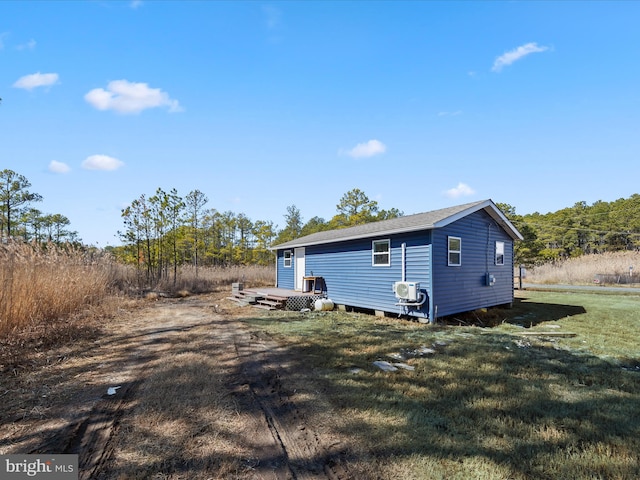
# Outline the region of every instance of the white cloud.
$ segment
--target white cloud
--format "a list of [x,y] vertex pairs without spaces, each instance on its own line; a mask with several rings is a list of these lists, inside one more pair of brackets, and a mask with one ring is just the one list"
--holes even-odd
[[57,173],[62,174],[69,172],[71,170],[69,166],[65,163],[52,160],[49,165],[48,170],[53,173]]
[[16,46],[17,51],[18,50],[34,50],[36,46],[36,40],[32,39],[30,40],[24,44],[23,44]]
[[341,149],[338,153],[344,153],[354,158],[362,158],[371,157],[386,152],[387,147],[383,143],[378,140],[372,139],[365,143],[358,144],[353,148],[349,150],[345,151]]
[[85,159],[82,163],[82,168],[89,170],[112,171],[124,166],[124,162],[112,157],[105,155],[91,155]]
[[492,71],[499,72],[505,66],[510,65],[516,61],[521,59],[529,54],[543,52],[549,50],[549,47],[543,46],[539,46],[534,41],[518,47],[515,49],[505,53],[501,56],[497,57],[493,64]]
[[272,5],[264,5],[262,8],[263,13],[265,16],[267,28],[270,30],[276,29],[281,23],[282,14],[281,10],[276,7]]
[[464,183],[460,182],[455,188],[452,188],[444,192],[445,195],[450,198],[456,198],[473,195],[476,192],[471,187]]
[[453,112],[448,111],[444,111],[438,112],[438,116],[458,116],[462,114],[462,111],[458,110],[456,111],[451,111]]
[[57,83],[59,78],[57,73],[49,73],[43,74],[39,72],[38,73],[27,75],[22,77],[16,81],[13,85],[13,87],[18,88],[29,90],[39,87],[51,86]]
[[142,0],[133,0],[130,2],[130,6],[132,9],[136,9],[142,6],[143,2]]
[[175,112],[182,111],[178,101],[171,99],[167,93],[157,88],[151,88],[145,83],[135,83],[124,80],[117,80],[109,82],[107,89],[97,88],[90,91],[84,97],[87,102],[99,110],[114,110],[120,113],[129,114],[135,114],[149,108],[164,107],[168,107],[170,112]]

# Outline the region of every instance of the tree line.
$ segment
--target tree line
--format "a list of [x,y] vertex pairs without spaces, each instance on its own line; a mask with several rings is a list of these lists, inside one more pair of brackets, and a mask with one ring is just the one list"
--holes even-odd
[[[336,206],[336,214],[328,220],[315,216],[304,222],[300,210],[293,204],[286,208],[284,227],[280,229],[271,221],[261,220],[253,221],[244,214],[207,208],[209,200],[204,193],[195,190],[182,198],[174,188],[168,192],[158,188],[153,195],[142,195],[121,211],[124,229],[118,233],[123,245],[107,248],[123,261],[135,265],[150,280],[176,276],[178,266],[188,264],[198,266],[224,266],[244,264],[270,265],[275,259],[269,247],[309,234],[402,216],[403,212],[395,208],[385,210],[358,188],[345,192]],[[581,255],[613,251],[640,249],[640,193],[610,202],[598,201],[590,205],[583,201],[555,212],[518,215],[514,206],[498,202],[499,207],[523,235],[524,240],[515,244],[515,264],[535,265]],[[0,170],[0,242],[12,238],[43,245],[49,243],[82,245],[77,232],[69,230],[70,220],[65,215],[44,213],[32,206],[43,200],[41,195],[30,191],[31,185],[27,178],[9,169]]]
[[195,189],[182,198],[175,188],[168,192],[159,187],[153,195],[143,194],[121,211],[125,229],[117,233],[124,245],[110,248],[123,261],[136,265],[140,272],[151,282],[170,277],[177,279],[177,266],[192,264],[197,269],[201,266],[225,266],[245,264],[271,265],[276,259],[268,247],[308,234],[329,229],[340,228],[402,215],[397,209],[385,210],[379,208],[377,202],[369,199],[360,189],[354,189],[345,193],[336,207],[337,213],[328,221],[317,216],[304,223],[300,210],[294,205],[289,205],[284,216],[285,225],[281,230],[271,221],[260,220],[254,221],[242,213],[238,214],[230,211],[223,212],[207,207],[209,200],[205,194]]
[[174,188],[168,193],[159,187],[153,195],[142,195],[121,211],[125,229],[117,233],[124,245],[113,248],[113,252],[121,259],[128,263],[134,264],[145,273],[147,280],[153,281],[173,275],[176,279],[178,265],[192,264],[196,267],[244,264],[269,264],[272,255],[268,249],[277,234],[273,222],[263,221],[252,222],[246,215],[206,208],[209,199],[200,190],[194,190],[182,198]]
[[582,255],[625,250],[640,250],[640,194],[634,194],[628,198],[621,198],[611,202],[597,201],[590,205],[583,201],[577,202],[571,207],[544,214],[537,212],[518,216],[514,207],[507,204],[497,204],[524,236],[524,241],[515,243],[516,262],[531,265],[546,263]]
[[80,243],[77,232],[68,229],[70,222],[67,217],[59,213],[51,214],[42,212],[31,205],[43,201],[42,196],[29,190],[31,185],[27,178],[9,169],[5,169],[0,172],[0,240],[5,241],[9,239],[18,239],[39,244],[54,243],[60,245],[64,243]]

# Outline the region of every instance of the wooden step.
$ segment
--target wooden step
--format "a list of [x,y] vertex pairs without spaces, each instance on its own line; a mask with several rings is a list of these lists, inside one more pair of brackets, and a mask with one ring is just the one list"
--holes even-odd
[[272,311],[277,309],[276,308],[268,305],[256,304],[251,306],[262,309],[268,310]]
[[286,300],[290,297],[282,296],[267,294],[258,294],[261,295],[263,298],[275,301],[279,301],[286,302]]
[[239,303],[248,304],[254,304],[263,299],[264,297],[259,295],[246,293],[248,294],[235,294],[231,297],[227,297],[228,299],[233,300]]
[[281,301],[277,301],[266,299],[261,299],[256,302],[263,305],[268,305],[276,307],[278,306],[282,306],[282,302]]

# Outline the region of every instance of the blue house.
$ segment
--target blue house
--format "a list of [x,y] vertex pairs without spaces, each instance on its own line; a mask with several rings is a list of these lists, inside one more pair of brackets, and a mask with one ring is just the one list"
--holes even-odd
[[305,291],[314,283],[320,283],[328,298],[340,306],[363,308],[383,312],[407,315],[431,321],[438,317],[485,307],[512,303],[514,278],[513,267],[513,241],[524,238],[491,199],[453,207],[335,230],[319,232],[271,247],[277,254],[276,287],[293,290]]

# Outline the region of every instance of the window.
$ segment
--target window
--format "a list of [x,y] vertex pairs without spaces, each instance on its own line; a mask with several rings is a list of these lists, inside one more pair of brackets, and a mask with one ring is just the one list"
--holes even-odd
[[377,240],[372,242],[372,266],[390,266],[390,240]]
[[504,265],[504,245],[505,245],[503,241],[496,241],[495,252],[495,264],[498,265]]
[[292,265],[292,252],[290,251],[284,251],[283,258],[283,266],[286,268],[290,268]]
[[448,239],[448,266],[461,266],[461,238],[449,236]]

